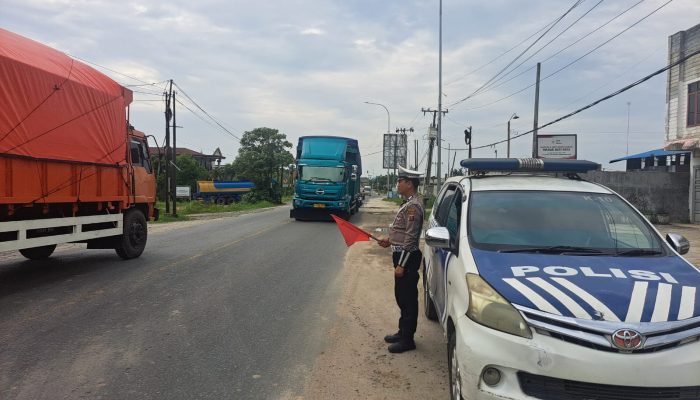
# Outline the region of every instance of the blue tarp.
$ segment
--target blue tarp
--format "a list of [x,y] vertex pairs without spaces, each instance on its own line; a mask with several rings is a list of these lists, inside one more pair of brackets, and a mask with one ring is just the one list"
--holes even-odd
[[632,159],[640,159],[645,158],[666,156],[678,154],[691,153],[688,151],[670,151],[662,149],[657,149],[641,153],[627,156],[619,158],[609,161],[611,163]]

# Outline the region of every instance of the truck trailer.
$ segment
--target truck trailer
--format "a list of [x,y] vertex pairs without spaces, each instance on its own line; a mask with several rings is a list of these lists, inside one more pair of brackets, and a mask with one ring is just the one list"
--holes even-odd
[[295,191],[289,217],[299,220],[308,219],[323,219],[330,220],[331,213],[347,219],[353,214],[357,212],[362,203],[360,192],[361,158],[357,139],[343,137],[327,136],[305,136],[299,138],[296,157],[296,170]]
[[253,182],[249,181],[197,181],[197,191],[195,194],[195,199],[222,205],[227,204],[235,203],[240,201],[243,195],[250,193],[255,186]]
[[18,250],[28,259],[43,259],[50,256],[59,243],[87,243],[88,248],[114,249],[121,258],[128,259],[140,256],[146,246],[147,236],[147,219],[157,219],[155,178],[148,151],[146,136],[132,127],[128,120],[128,107],[132,100],[132,92],[96,70],[56,50],[0,28],[0,174],[0,251]]

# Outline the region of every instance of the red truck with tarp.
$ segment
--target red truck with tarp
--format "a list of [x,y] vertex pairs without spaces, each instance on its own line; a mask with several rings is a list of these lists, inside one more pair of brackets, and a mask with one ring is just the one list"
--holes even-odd
[[57,244],[73,242],[87,243],[88,248],[112,248],[124,259],[138,257],[144,250],[147,238],[147,219],[157,219],[155,178],[151,164],[145,135],[132,127],[128,121],[132,92],[96,70],[54,49],[0,28],[0,251],[18,250],[29,259],[42,259],[50,256]]

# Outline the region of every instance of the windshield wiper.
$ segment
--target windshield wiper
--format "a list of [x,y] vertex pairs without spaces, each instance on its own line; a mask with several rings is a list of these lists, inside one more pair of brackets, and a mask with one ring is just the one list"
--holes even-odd
[[313,177],[309,179],[310,181],[323,182],[330,182],[331,180],[327,178]]
[[499,250],[499,252],[506,253],[530,253],[528,252],[537,253],[558,254],[569,253],[579,253],[597,255],[604,255],[608,254],[596,249],[590,248],[571,246],[550,246],[548,247],[534,247],[522,248]]
[[627,250],[619,251],[614,255],[617,256],[634,256],[655,255],[662,254],[662,252],[658,250],[644,249],[631,249]]

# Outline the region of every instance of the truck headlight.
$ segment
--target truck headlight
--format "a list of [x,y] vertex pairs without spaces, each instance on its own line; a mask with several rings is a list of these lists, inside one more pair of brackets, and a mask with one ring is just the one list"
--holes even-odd
[[532,332],[518,311],[504,298],[477,274],[468,273],[466,277],[469,293],[469,304],[467,316],[474,321],[480,324],[500,331],[529,339],[532,338]]

